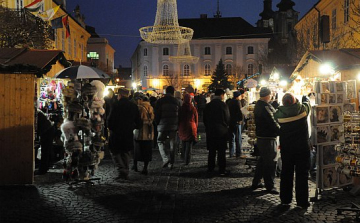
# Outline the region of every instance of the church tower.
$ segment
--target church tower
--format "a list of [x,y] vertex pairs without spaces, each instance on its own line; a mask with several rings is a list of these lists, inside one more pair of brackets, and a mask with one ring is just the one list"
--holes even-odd
[[262,12],[259,14],[261,18],[261,19],[257,21],[257,26],[259,27],[266,28],[270,27],[273,31],[274,29],[274,25],[273,21],[274,15],[275,14],[273,10],[272,9],[272,0],[264,0],[264,7],[263,12]]
[[282,43],[287,43],[291,37],[295,25],[298,21],[298,17],[299,13],[292,8],[296,5],[295,4],[292,0],[281,0],[280,4],[275,5],[280,9],[275,13],[274,22],[274,32],[277,33],[277,37],[279,38]]

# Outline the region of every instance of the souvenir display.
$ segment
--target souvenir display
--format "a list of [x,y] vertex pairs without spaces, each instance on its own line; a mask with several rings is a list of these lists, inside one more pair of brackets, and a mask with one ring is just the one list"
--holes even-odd
[[101,81],[95,80],[89,83],[86,79],[85,83],[80,83],[76,81],[67,83],[69,84],[64,88],[62,101],[64,102],[64,116],[65,120],[61,126],[65,150],[63,178],[68,181],[73,180],[90,180],[90,177],[94,175],[100,161],[104,155],[104,151],[103,151],[105,139],[103,135],[103,130],[104,122],[103,115],[106,113],[103,107],[105,102],[103,98],[103,93],[105,86]]

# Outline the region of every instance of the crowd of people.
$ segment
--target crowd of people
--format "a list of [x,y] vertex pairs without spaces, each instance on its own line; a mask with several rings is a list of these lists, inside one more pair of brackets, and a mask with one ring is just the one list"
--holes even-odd
[[[130,160],[133,156],[133,165],[131,169],[138,172],[138,162],[144,162],[141,174],[148,175],[148,164],[152,159],[152,152],[154,148],[158,148],[163,163],[161,167],[173,169],[176,164],[176,156],[180,143],[182,161],[188,166],[191,162],[192,149],[198,138],[198,128],[199,120],[204,123],[206,133],[208,156],[208,172],[214,172],[217,165],[219,176],[225,176],[230,173],[226,168],[226,152],[229,147],[229,157],[242,158],[241,148],[245,119],[242,110],[248,103],[245,99],[244,90],[233,91],[233,97],[225,100],[225,91],[221,89],[216,89],[213,95],[205,94],[182,93],[169,86],[161,99],[137,91],[133,96],[127,89],[119,89],[117,97],[111,92],[110,97],[105,98],[108,114],[106,126],[109,130],[109,147],[118,167],[119,174],[118,178],[129,179]],[[260,91],[260,99],[256,102],[254,112],[256,128],[257,145],[259,153],[258,160],[251,188],[254,190],[265,187],[267,192],[273,194],[279,194],[274,182],[277,156],[280,147],[282,166],[280,189],[280,197],[283,205],[290,205],[292,198],[294,170],[296,174],[295,181],[296,199],[298,206],[308,207],[308,173],[310,165],[310,149],[307,119],[310,109],[308,97],[303,97],[300,103],[290,92],[284,95],[281,106],[276,105],[271,99],[275,97],[269,88],[263,87]],[[280,146],[278,146],[278,136],[280,140]]]

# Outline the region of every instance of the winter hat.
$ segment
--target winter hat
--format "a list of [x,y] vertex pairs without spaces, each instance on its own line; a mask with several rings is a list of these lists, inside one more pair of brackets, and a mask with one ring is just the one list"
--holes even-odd
[[236,98],[240,96],[241,95],[240,91],[234,91],[233,93],[233,97]]
[[184,103],[190,104],[191,102],[191,96],[189,94],[185,94],[184,97]]
[[260,97],[265,97],[271,94],[271,90],[270,89],[266,87],[262,87],[260,91]]
[[241,89],[239,90],[240,94],[241,95],[245,93],[245,90],[243,89]]
[[289,106],[296,103],[296,99],[295,96],[291,93],[287,93],[283,96],[282,101],[283,105],[285,106]]
[[177,98],[181,99],[181,92],[179,91],[175,91],[174,97]]

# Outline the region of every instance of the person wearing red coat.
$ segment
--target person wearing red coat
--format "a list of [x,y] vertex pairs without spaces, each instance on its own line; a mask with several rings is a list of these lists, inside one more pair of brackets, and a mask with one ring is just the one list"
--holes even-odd
[[193,144],[195,141],[197,137],[198,117],[198,114],[196,108],[192,105],[191,101],[191,97],[188,93],[184,97],[183,105],[181,107],[179,111],[179,126],[178,131],[179,137],[182,142],[182,148],[184,153],[184,159],[187,166],[190,162],[192,149]]

